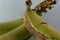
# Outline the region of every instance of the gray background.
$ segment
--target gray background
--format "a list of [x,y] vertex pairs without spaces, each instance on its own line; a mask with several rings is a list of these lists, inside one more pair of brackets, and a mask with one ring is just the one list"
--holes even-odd
[[[25,0],[0,0],[0,22],[3,22],[17,19],[23,17],[23,15],[25,11]],[[44,20],[45,20],[50,24],[55,27],[59,32],[60,30],[60,0],[58,0],[57,4],[55,5],[53,9],[48,11],[47,14],[43,14],[43,16],[42,16]],[[31,8],[33,8],[39,3],[45,0],[32,0],[33,2],[33,4]]]

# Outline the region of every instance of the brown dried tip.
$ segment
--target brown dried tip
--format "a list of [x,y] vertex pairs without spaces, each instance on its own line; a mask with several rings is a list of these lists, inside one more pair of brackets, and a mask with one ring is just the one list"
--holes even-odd
[[49,9],[51,10],[53,8],[52,5],[56,4],[56,0],[46,0],[44,1],[43,2],[38,4],[34,9],[31,10],[35,11],[39,16],[42,16],[42,13],[46,13],[48,8]]
[[26,0],[26,5],[30,5],[31,1],[32,0]]

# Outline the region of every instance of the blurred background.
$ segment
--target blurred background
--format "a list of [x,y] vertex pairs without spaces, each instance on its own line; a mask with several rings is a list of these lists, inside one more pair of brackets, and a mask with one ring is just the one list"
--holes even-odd
[[[22,17],[23,17],[25,10],[25,1],[27,0],[0,0],[0,23],[3,22],[9,21],[12,20],[18,19]],[[55,7],[51,10],[48,10],[47,14],[43,14],[43,16],[42,16],[45,21],[47,21],[47,23],[48,23],[54,27],[59,31],[60,31],[60,0],[57,0],[57,4],[53,6]],[[32,0],[33,4],[31,8],[33,8],[38,4],[43,1],[45,0]],[[33,38],[29,39],[31,40],[35,39]]]

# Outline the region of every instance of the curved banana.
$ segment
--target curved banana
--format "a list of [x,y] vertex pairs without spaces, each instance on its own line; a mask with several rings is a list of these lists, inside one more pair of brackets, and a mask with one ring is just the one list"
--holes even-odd
[[[60,40],[60,36],[59,32],[58,32],[51,26],[42,19],[40,15],[39,17],[35,12],[30,9],[28,10],[27,10],[24,18],[26,25],[26,27],[29,31],[30,32],[35,36],[36,36],[40,39],[39,40],[41,39],[42,40]],[[40,35],[40,36],[39,37],[39,35]]]

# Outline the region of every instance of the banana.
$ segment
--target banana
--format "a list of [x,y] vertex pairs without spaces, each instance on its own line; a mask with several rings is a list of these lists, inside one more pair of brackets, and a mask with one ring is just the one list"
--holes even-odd
[[42,17],[37,15],[35,12],[30,9],[28,9],[25,14],[24,17],[24,21],[26,25],[26,27],[29,31],[30,32],[35,36],[36,36],[40,39],[39,40],[41,39],[42,40],[60,40],[60,35],[58,31],[57,32],[55,28],[54,28],[42,19]]
[[31,35],[26,28],[25,24],[24,23],[23,18],[21,19],[19,19],[11,21],[0,23],[0,40],[22,40],[29,39],[27,38],[31,36]]
[[12,30],[13,29],[18,27],[19,26],[23,24],[23,18],[19,18],[21,19],[12,20],[7,22],[4,22],[0,23],[0,35],[2,35],[7,32]]
[[[26,2],[28,5],[26,5],[27,6],[26,8],[27,8],[26,13],[24,17],[24,19],[21,20],[19,19],[19,20],[16,20],[15,21],[14,20],[9,22],[5,22],[5,23],[0,23],[0,25],[1,27],[0,27],[0,40],[27,40],[28,37],[30,37],[33,34],[37,38],[37,40],[60,40],[60,34],[54,28],[44,21],[41,17],[41,16],[39,16],[34,11],[31,10],[30,7],[32,5],[32,3],[30,3],[31,1],[29,3],[28,2]],[[28,33],[31,32],[32,34]],[[30,5],[29,4],[30,3]],[[25,20],[23,21],[23,20]],[[26,29],[26,28],[28,28]],[[29,29],[27,30],[27,29]],[[28,30],[30,30],[28,31]],[[25,22],[25,23],[24,23]]]

